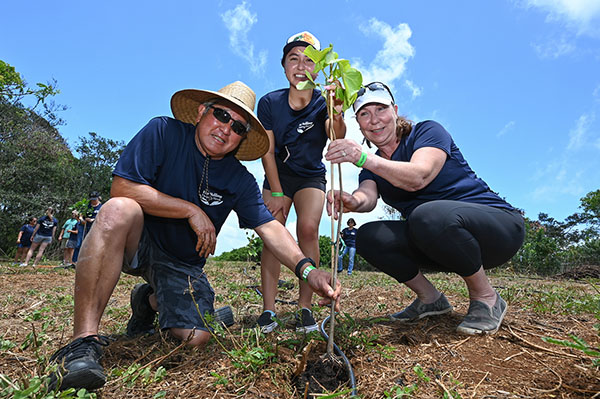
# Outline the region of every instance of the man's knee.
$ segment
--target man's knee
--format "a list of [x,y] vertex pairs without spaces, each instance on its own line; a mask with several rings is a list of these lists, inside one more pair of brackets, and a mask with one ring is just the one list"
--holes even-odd
[[94,228],[108,230],[121,229],[124,227],[131,227],[135,225],[135,223],[143,223],[143,211],[140,205],[135,200],[125,197],[115,197],[106,202],[99,211],[97,219],[94,223]]
[[183,341],[187,341],[188,345],[193,346],[203,346],[207,344],[210,339],[211,335],[208,331],[201,330],[183,329],[177,328],[173,328],[169,331],[174,337]]

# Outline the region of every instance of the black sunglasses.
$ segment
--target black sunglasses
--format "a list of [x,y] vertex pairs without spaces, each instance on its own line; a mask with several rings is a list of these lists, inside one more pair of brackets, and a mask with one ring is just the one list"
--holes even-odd
[[238,135],[243,137],[247,134],[249,129],[248,125],[237,120],[233,119],[229,112],[224,109],[216,107],[210,105],[209,108],[213,109],[213,114],[216,119],[221,122],[226,124],[232,121],[231,126],[232,131]]
[[395,103],[395,100],[393,95],[391,91],[388,86],[381,82],[372,82],[362,87],[361,87],[357,93],[357,98],[362,96],[366,91],[367,88],[371,91],[386,90],[389,94],[391,97],[393,102]]

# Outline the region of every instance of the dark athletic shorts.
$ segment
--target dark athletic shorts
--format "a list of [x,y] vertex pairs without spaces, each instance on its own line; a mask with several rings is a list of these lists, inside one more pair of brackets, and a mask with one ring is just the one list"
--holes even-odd
[[[158,303],[159,323],[161,329],[177,328],[202,330],[208,331],[201,315],[214,314],[214,292],[202,268],[184,263],[161,251],[151,240],[144,229],[138,246],[138,250],[131,261],[124,260],[122,269],[124,273],[143,277],[153,288]],[[192,288],[193,298],[190,292],[190,283]]]
[[[325,175],[321,175],[312,177],[308,177],[300,176],[291,170],[288,166],[284,164],[276,157],[277,166],[280,182],[284,195],[293,199],[293,196],[300,190],[306,188],[316,188],[324,192],[326,189],[326,180]],[[265,189],[271,190],[267,177],[265,175],[263,187]]]

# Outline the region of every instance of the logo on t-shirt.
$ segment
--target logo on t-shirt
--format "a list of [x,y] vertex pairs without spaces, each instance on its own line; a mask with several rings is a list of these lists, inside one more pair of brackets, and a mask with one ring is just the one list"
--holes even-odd
[[297,132],[300,134],[302,134],[310,129],[314,126],[314,122],[310,121],[307,121],[300,123],[297,128]]
[[44,219],[46,220],[42,220],[41,223],[42,227],[46,229],[51,229],[54,225],[54,221],[49,219]]
[[207,189],[204,189],[201,194],[200,199],[202,203],[208,206],[217,206],[223,203],[223,197],[219,194],[212,192]]

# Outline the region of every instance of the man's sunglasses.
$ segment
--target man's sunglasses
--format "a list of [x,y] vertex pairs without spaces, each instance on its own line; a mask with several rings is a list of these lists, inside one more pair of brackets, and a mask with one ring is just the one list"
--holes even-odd
[[360,88],[358,92],[357,93],[357,98],[362,96],[366,91],[367,88],[371,91],[379,91],[386,90],[389,94],[390,95],[393,102],[395,103],[395,100],[393,95],[391,91],[388,86],[381,82],[372,82]]
[[232,121],[231,126],[232,131],[238,135],[243,137],[247,134],[249,129],[248,125],[244,123],[237,120],[233,119],[229,112],[224,109],[220,108],[210,105],[209,108],[213,109],[213,114],[216,119],[221,122],[226,124]]

